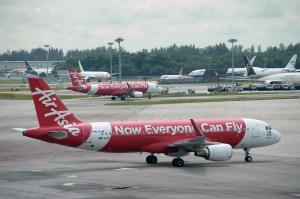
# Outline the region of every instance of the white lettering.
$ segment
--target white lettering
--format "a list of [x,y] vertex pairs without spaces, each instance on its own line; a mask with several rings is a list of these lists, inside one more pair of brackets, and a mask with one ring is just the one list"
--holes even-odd
[[32,92],[32,95],[35,95],[42,94],[42,95],[39,99],[45,107],[51,106],[55,108],[50,108],[51,112],[46,113],[45,112],[44,117],[55,116],[54,121],[55,122],[60,126],[61,126],[67,130],[74,136],[78,136],[80,131],[78,128],[72,126],[75,125],[76,125],[76,123],[70,124],[70,122],[64,118],[72,113],[68,110],[61,110],[59,111],[55,109],[57,107],[57,105],[54,101],[57,99],[55,98],[51,99],[50,96],[54,95],[54,92],[51,90],[42,90],[38,88],[35,88],[36,92]]

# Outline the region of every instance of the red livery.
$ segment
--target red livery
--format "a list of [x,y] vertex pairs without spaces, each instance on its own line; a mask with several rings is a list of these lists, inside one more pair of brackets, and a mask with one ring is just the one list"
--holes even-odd
[[266,123],[260,120],[243,118],[227,119],[199,119],[164,121],[115,122],[102,122],[86,123],[76,118],[50,88],[42,78],[29,78],[29,82],[36,110],[39,123],[39,127],[24,130],[23,135],[48,142],[73,147],[95,151],[116,153],[125,152],[147,152],[151,154],[145,159],[148,164],[157,164],[157,158],[154,153],[163,153],[169,156],[175,157],[172,162],[172,166],[181,167],[185,164],[181,157],[188,155],[192,151],[195,156],[202,157],[208,160],[215,161],[222,161],[229,160],[232,156],[232,152],[233,148],[244,149],[245,153],[245,161],[251,162],[252,158],[249,154],[249,150],[254,147],[261,147],[271,145],[280,141],[281,137],[280,133],[272,128]]

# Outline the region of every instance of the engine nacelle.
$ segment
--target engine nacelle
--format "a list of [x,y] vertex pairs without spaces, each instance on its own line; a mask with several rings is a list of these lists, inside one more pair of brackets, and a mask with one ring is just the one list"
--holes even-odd
[[231,146],[228,144],[219,144],[215,145],[211,145],[206,147],[199,151],[197,151],[195,152],[195,156],[203,157],[208,160],[215,161],[224,161],[229,160],[232,156],[233,151]]
[[132,97],[136,98],[140,98],[144,96],[144,94],[143,93],[138,91],[135,91],[132,93]]

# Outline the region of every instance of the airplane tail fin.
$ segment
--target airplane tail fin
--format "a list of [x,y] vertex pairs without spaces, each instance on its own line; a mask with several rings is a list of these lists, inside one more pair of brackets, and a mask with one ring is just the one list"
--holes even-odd
[[256,74],[250,62],[249,61],[248,57],[246,56],[244,56],[245,65],[246,71],[247,76],[254,75]]
[[256,61],[256,56],[253,56],[251,60],[250,59],[250,63],[253,67]]
[[295,67],[297,56],[297,54],[294,54],[286,66],[285,69],[293,71],[295,71]]
[[28,78],[29,84],[31,91],[36,111],[38,119],[39,124],[41,127],[52,126],[62,126],[65,128],[72,128],[71,126],[75,124],[81,123],[83,121],[78,120],[73,113],[68,110],[68,109],[60,99],[53,91],[45,81],[44,79],[40,78]]
[[38,75],[38,74],[30,65],[27,61],[25,61],[26,69],[27,69],[27,73],[34,75]]
[[72,86],[82,86],[87,84],[84,79],[79,75],[81,74],[78,74],[74,68],[69,68],[69,72],[72,84]]
[[182,77],[183,73],[183,67],[181,67],[181,69],[179,71],[178,75],[181,75]]
[[84,70],[81,64],[80,60],[78,60],[78,61],[80,72],[84,72]]

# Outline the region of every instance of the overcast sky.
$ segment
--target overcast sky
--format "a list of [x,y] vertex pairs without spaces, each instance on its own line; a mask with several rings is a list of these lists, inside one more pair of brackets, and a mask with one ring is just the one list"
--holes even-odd
[[10,50],[16,50],[23,49],[28,50],[48,44],[52,47],[62,49],[66,52],[71,49],[90,49],[105,45],[120,36],[126,40],[121,44],[127,51],[134,52],[142,50],[169,46],[173,44],[182,45],[193,44],[199,48],[224,42],[230,47],[227,41],[229,37],[236,37],[239,44],[246,48],[250,48],[252,44],[256,47],[261,44],[263,51],[269,46],[277,46],[281,43],[287,45],[291,43],[295,44],[300,42],[300,0],[294,0],[250,0],[222,0],[218,1],[208,0],[25,0],[0,0],[0,53]]

